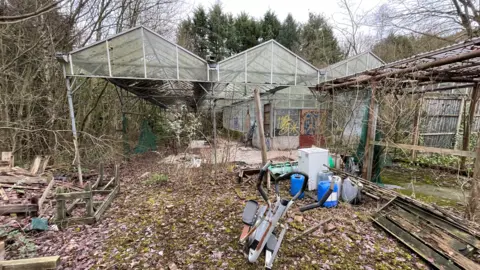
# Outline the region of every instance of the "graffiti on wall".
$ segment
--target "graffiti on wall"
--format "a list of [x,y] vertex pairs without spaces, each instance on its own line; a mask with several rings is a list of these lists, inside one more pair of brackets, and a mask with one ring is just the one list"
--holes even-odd
[[302,110],[300,118],[300,133],[303,135],[310,135],[321,134],[325,130],[327,117],[327,112],[324,110],[313,110]]
[[278,135],[283,136],[294,135],[298,135],[298,126],[296,122],[294,122],[290,116],[291,115],[285,115],[280,117],[279,118],[279,124],[278,124],[280,131],[279,129]]
[[275,121],[275,129],[274,127],[275,136],[295,136],[299,135],[299,110],[295,109],[279,109],[274,111]]
[[301,134],[306,135],[313,135],[316,133],[316,129],[319,116],[319,114],[318,110],[302,110],[300,119],[301,123],[300,125],[301,129]]

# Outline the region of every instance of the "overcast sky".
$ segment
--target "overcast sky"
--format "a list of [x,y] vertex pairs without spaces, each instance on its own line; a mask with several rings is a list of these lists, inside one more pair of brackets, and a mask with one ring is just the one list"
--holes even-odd
[[[261,18],[265,12],[269,9],[273,10],[282,22],[284,20],[288,13],[292,13],[293,16],[297,21],[304,22],[308,21],[308,12],[322,13],[329,19],[335,18],[335,20],[339,20],[342,15],[342,10],[339,5],[337,0],[225,0],[220,1],[225,11],[235,15],[243,11],[257,18]],[[349,2],[355,3],[355,6],[361,6],[359,13],[366,12],[378,6],[387,0],[349,0]],[[200,4],[207,8],[208,8],[219,0],[190,0],[193,6]]]

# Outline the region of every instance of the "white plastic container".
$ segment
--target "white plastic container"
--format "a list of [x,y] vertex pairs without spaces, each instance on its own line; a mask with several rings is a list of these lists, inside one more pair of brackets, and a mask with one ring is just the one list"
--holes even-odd
[[323,171],[328,170],[328,167],[325,167],[324,164],[328,165],[328,150],[320,148],[304,148],[298,150],[298,169],[299,171],[307,174],[309,178],[308,185],[308,190],[317,190],[317,177],[319,172]]

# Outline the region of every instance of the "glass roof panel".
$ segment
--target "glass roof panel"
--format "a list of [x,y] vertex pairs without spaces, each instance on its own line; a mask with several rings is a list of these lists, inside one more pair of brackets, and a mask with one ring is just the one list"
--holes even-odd
[[147,78],[170,79],[177,79],[177,69],[176,46],[159,37],[155,34],[148,31],[144,30],[145,54],[147,69]]
[[295,85],[295,80],[297,61],[297,57],[289,51],[286,50],[275,43],[271,43],[273,44],[273,81],[275,84],[290,85]]
[[108,41],[109,53],[112,75],[114,78],[115,76],[122,77],[145,77],[143,56],[142,29],[140,28],[135,30],[113,38]]
[[247,82],[252,83],[267,84],[272,83],[271,77],[272,73],[272,43],[266,43],[261,46],[259,46],[251,50],[247,51]]
[[109,76],[107,49],[106,44],[102,42],[86,49],[71,54],[71,57],[73,69],[75,75],[84,75],[105,76]]

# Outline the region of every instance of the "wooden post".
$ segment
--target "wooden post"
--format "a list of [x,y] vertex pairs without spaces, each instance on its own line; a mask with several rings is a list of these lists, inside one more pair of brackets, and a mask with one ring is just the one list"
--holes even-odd
[[89,192],[89,198],[85,199],[86,201],[86,217],[93,217],[94,215],[93,204],[93,200],[92,187],[90,182],[88,182],[85,188],[85,191],[88,192]]
[[119,165],[117,164],[115,164],[115,170],[114,174],[115,172],[114,178],[115,176],[115,187],[117,190],[118,193],[120,190],[120,181],[119,176],[120,178],[119,173]]
[[104,166],[103,162],[101,163],[100,164],[99,172],[100,176],[99,184],[101,185],[102,181],[103,183],[104,177]]
[[[66,207],[65,200],[56,197],[56,220],[59,225],[61,225],[61,224],[65,218],[65,211]],[[63,193],[63,189],[60,187],[59,186],[56,190],[57,195],[58,194]]]
[[[474,116],[476,110],[476,106],[477,102],[479,96],[478,89],[480,85],[478,83],[474,83],[476,84],[472,87],[471,94],[471,98],[469,110],[469,114],[466,122],[465,122],[463,135],[462,146],[462,150],[467,151],[468,151],[469,142],[470,138],[471,128],[473,124]],[[463,170],[465,169],[465,161],[466,161],[465,157],[462,157],[461,160],[460,165],[460,169]]]
[[[266,146],[264,130],[263,119],[261,115],[261,105],[260,94],[258,90],[259,89],[254,89],[255,108],[256,118],[258,125],[258,132],[261,149],[262,157],[262,166],[267,163],[267,159]],[[270,184],[267,180],[267,188],[270,189]]]
[[476,146],[476,156],[474,166],[474,172],[472,182],[471,190],[466,209],[466,215],[467,219],[472,220],[474,220],[478,205],[479,197],[480,171],[480,136],[478,136]]
[[[414,122],[412,144],[416,146],[419,142],[419,133],[420,119],[422,110],[423,102],[423,96],[419,101],[418,107],[416,108]],[[417,156],[417,152],[414,150],[413,149],[411,155],[411,159],[414,161],[415,160]]]
[[372,174],[373,164],[374,146],[371,142],[375,140],[376,122],[376,103],[375,99],[376,87],[375,82],[371,82],[371,95],[369,107],[368,124],[364,158],[363,160],[362,173],[363,178],[368,179],[366,180],[371,180]]

